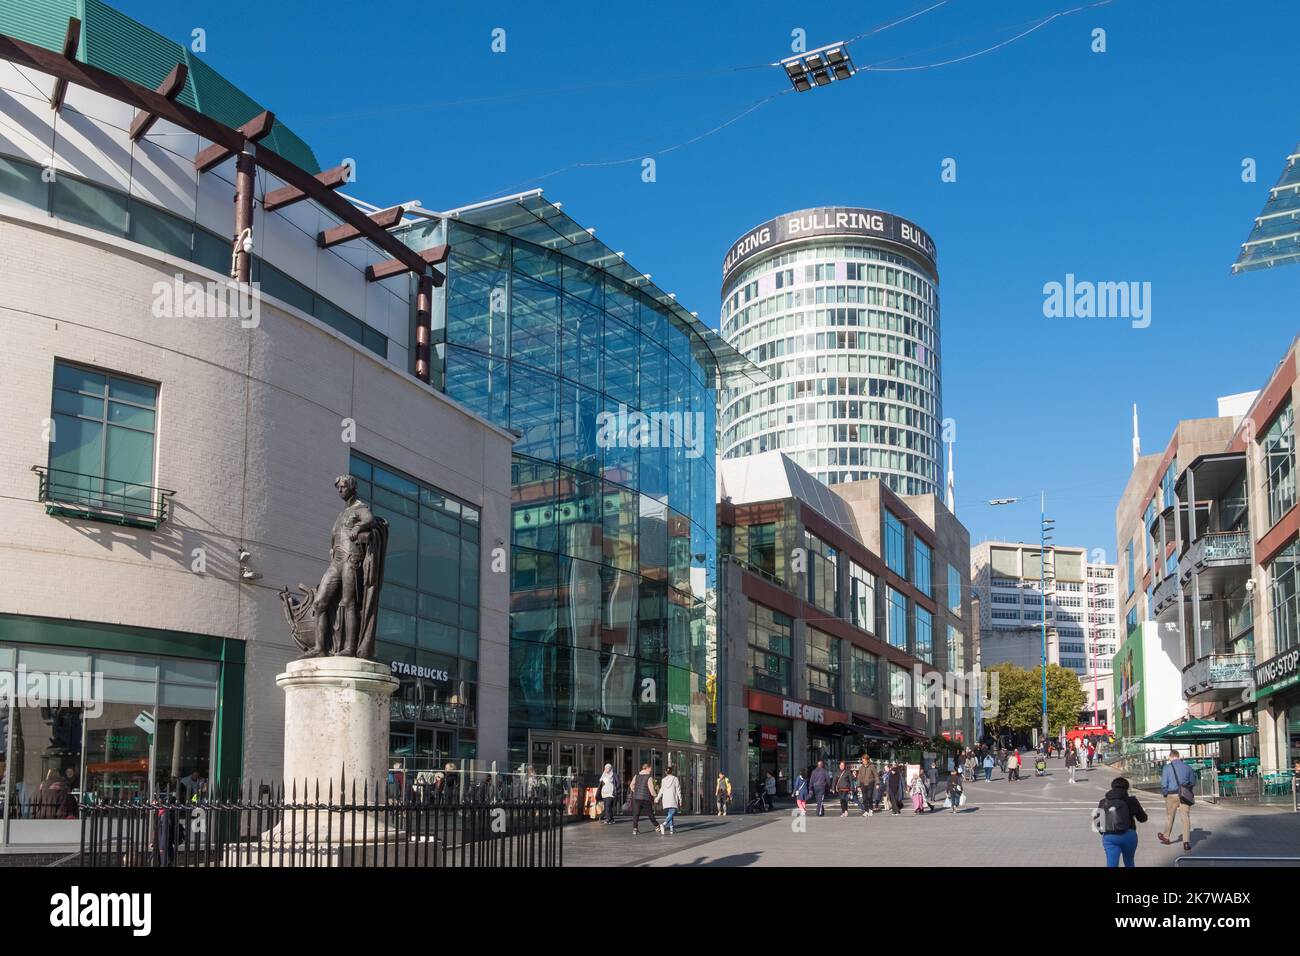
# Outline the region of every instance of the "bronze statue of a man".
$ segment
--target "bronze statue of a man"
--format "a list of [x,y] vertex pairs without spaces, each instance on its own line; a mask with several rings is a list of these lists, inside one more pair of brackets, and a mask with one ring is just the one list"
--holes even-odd
[[[286,589],[281,594],[295,639],[304,650],[303,657],[348,656],[373,659],[379,594],[383,579],[383,569],[388,533],[387,522],[374,516],[368,504],[357,497],[357,481],[352,475],[342,475],[333,483],[346,505],[336,518],[330,536],[329,563],[316,589],[300,587],[306,596],[305,602],[293,598]],[[309,610],[314,618],[313,639],[309,645],[307,638]]]

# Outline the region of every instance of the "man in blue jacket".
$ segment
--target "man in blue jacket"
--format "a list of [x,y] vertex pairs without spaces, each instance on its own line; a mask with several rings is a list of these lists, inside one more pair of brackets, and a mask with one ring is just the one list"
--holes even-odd
[[1184,851],[1191,850],[1190,800],[1185,803],[1180,792],[1184,787],[1189,797],[1193,797],[1195,784],[1195,774],[1191,767],[1182,760],[1178,751],[1171,751],[1170,758],[1162,771],[1161,790],[1165,800],[1167,821],[1166,830],[1157,834],[1159,840],[1164,844],[1169,845],[1176,826],[1181,818]]

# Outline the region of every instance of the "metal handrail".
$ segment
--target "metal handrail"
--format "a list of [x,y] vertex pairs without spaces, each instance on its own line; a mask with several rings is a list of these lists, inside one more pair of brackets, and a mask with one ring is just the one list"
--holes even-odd
[[38,500],[51,508],[65,508],[90,516],[122,521],[147,522],[155,526],[165,521],[169,513],[169,499],[176,494],[174,490],[95,475],[33,465],[30,469],[38,475]]

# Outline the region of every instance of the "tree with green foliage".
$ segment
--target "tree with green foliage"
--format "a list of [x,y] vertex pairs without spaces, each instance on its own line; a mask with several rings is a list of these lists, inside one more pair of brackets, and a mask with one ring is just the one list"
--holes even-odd
[[[1042,666],[1027,670],[1008,661],[986,668],[998,675],[998,710],[996,716],[986,717],[985,724],[988,731],[996,735],[1029,733],[1042,726]],[[1048,710],[1048,726],[1052,735],[1075,726],[1086,701],[1086,696],[1074,671],[1056,664],[1049,664],[1047,672]]]

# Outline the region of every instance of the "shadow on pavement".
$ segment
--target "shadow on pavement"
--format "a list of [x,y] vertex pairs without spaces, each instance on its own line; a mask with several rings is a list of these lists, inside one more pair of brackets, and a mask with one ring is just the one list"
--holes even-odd
[[672,866],[709,867],[740,867],[753,865],[757,863],[762,854],[759,850],[742,853],[734,854],[713,859],[701,856],[689,862],[674,864]]

